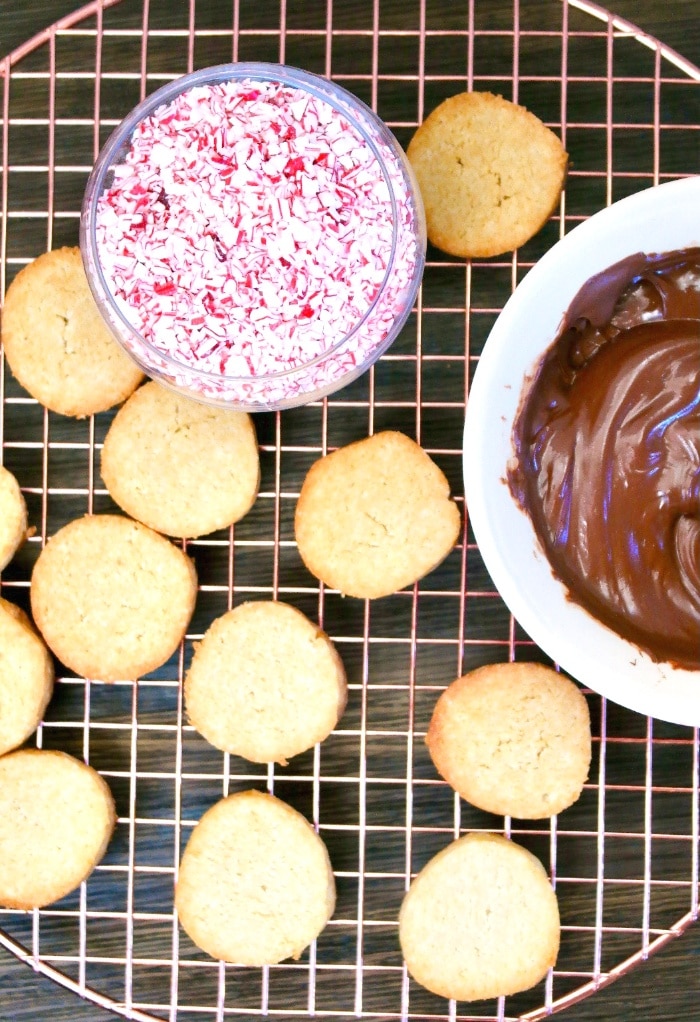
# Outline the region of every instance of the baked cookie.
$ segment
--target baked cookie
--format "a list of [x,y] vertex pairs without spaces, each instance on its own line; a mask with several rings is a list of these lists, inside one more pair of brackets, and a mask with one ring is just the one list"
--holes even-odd
[[0,598],[0,756],[21,745],[36,729],[42,719],[53,691],[54,677],[53,661],[48,650],[34,629],[28,616],[18,606]]
[[527,109],[488,92],[466,92],[448,98],[433,111],[416,131],[407,149],[407,155],[415,173],[424,202],[429,240],[444,252],[463,257],[489,257],[499,255],[522,245],[538,232],[555,209],[565,181],[568,165],[568,156],[559,138]]
[[260,466],[254,425],[250,416],[238,411],[210,406],[183,396],[150,381],[135,392],[118,412],[105,438],[101,463],[102,478],[112,498],[126,513],[156,530],[175,537],[194,538],[224,528],[239,520],[250,510],[257,496],[260,478]]
[[143,377],[141,370],[112,337],[100,314],[90,291],[78,247],[65,247],[42,254],[18,273],[6,293],[2,317],[1,336],[10,369],[21,385],[36,399],[51,410],[69,416],[82,417],[105,410],[121,402],[132,393]]
[[526,849],[496,834],[468,834],[444,848],[417,874],[404,898],[399,916],[399,940],[409,973],[418,983],[440,996],[467,1001],[510,995],[535,986],[556,962],[560,940],[560,921],[557,900],[541,862]]
[[53,903],[77,888],[103,857],[116,822],[114,802],[108,785],[92,768],[62,752],[27,749],[0,758],[0,905],[7,908],[28,910]]
[[115,515],[89,515],[69,523],[50,538],[34,566],[30,590],[32,613],[37,627],[58,659],[77,674],[106,681],[132,680],[162,665],[178,647],[193,613],[198,583],[192,561],[167,539],[137,522]]
[[191,723],[213,746],[258,763],[274,761],[282,763],[326,738],[336,725],[345,708],[347,697],[346,677],[342,662],[329,638],[297,609],[282,602],[261,601],[244,603],[215,620],[197,646],[184,686],[185,706]]
[[0,571],[6,566],[27,537],[28,533],[28,525],[26,504],[18,483],[14,475],[5,468],[0,465]]
[[590,717],[587,702],[577,685],[554,670],[536,663],[506,663],[483,666],[454,681],[437,700],[426,739],[436,769],[463,798],[484,811],[527,819],[545,818],[564,810],[578,799],[588,775],[591,757]]
[[443,473],[417,443],[397,431],[385,431],[343,447],[317,461],[308,473],[302,487],[295,514],[295,533],[300,555],[309,570],[324,583],[346,595],[362,598],[376,598],[388,595],[419,580],[437,566],[454,547],[460,532],[461,516],[456,504],[450,499],[449,484]]
[[274,796],[250,790],[222,799],[206,812],[194,829],[182,857],[176,886],[175,903],[181,924],[195,944],[216,959],[254,966],[277,963],[289,957],[298,959],[306,947],[318,936],[332,915],[335,905],[335,883],[325,844],[302,815]]

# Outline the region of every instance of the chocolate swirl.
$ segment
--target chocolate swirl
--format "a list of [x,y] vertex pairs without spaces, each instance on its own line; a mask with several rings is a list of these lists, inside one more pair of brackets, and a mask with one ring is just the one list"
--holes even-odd
[[543,359],[517,418],[513,436],[517,460],[509,475],[511,490],[531,519],[556,575],[564,582],[573,600],[656,659],[700,670],[700,248],[658,256],[634,255],[588,281],[572,302],[558,337]]

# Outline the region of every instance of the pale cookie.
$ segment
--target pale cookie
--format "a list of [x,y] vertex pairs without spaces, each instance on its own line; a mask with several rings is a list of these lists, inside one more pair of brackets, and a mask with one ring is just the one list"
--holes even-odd
[[8,289],[4,303],[1,332],[6,358],[14,376],[29,393],[50,410],[69,416],[82,417],[105,410],[121,402],[132,393],[143,377],[142,371],[115,341],[101,317],[89,288],[78,247],[67,247],[44,253],[21,270]]
[[60,529],[49,541],[37,560],[32,576],[30,593],[33,617],[44,638],[59,660],[77,674],[106,681],[132,680],[162,665],[178,647],[193,613],[198,583],[192,561],[165,537],[128,518],[111,515],[94,515],[77,519]]
[[344,447],[320,459],[310,468],[302,487],[295,514],[295,533],[300,555],[309,570],[327,585],[346,595],[362,598],[379,598],[411,585],[434,569],[454,547],[460,532],[461,516],[456,504],[450,499],[449,484],[443,473],[418,444],[399,432],[385,431]]
[[282,763],[326,738],[336,725],[345,708],[347,697],[346,677],[342,662],[329,638],[300,612],[293,607],[279,602],[261,601],[242,604],[214,621],[197,647],[184,686],[186,711],[193,726],[215,747],[258,763],[274,761]]
[[578,799],[588,775],[591,757],[590,717],[587,702],[579,688],[566,677],[538,663],[506,663],[483,666],[454,681],[437,700],[426,739],[436,769],[465,800],[488,812],[526,819],[546,818],[564,810]]
[[28,534],[28,525],[26,504],[18,483],[14,475],[5,468],[0,465],[0,571],[4,568],[10,561],[19,547],[23,544]]
[[539,982],[557,959],[560,940],[560,921],[557,900],[542,864],[529,851],[496,834],[468,834],[444,848],[418,873],[404,899],[399,916],[399,940],[409,973],[422,986],[443,997],[467,1001],[510,995],[530,988]]
[[28,616],[17,606],[0,598],[0,756],[19,746],[35,731],[43,716],[53,691],[54,677],[53,661],[48,650],[34,629]]
[[0,905],[7,908],[27,910],[52,904],[77,888],[103,857],[116,822],[114,802],[107,784],[92,768],[62,752],[32,749],[14,752],[0,759]]
[[152,381],[135,392],[117,414],[105,438],[101,463],[102,478],[113,500],[128,514],[157,531],[176,537],[193,538],[227,527],[240,519],[250,510],[257,496],[260,478],[259,457],[254,426],[250,416],[238,411],[210,406],[182,396]]
[[559,138],[527,109],[487,92],[466,92],[448,98],[433,111],[416,131],[408,147],[407,154],[416,176],[425,207],[428,236],[431,242],[444,251],[461,257],[489,257],[499,255],[522,245],[538,232],[555,209],[565,182],[568,165],[568,156]]
[[252,966],[272,965],[290,957],[298,959],[306,947],[319,935],[333,913],[335,902],[334,877],[325,844],[302,815],[274,796],[250,790],[222,799],[206,812],[194,829],[182,857],[176,888],[175,903],[181,924],[195,944],[216,959]]

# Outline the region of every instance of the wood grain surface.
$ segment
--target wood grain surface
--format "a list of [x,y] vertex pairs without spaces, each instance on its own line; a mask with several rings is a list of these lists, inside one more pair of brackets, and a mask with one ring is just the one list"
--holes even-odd
[[[695,924],[679,940],[674,940],[648,962],[581,1003],[570,1008],[559,1016],[567,1022],[606,1022],[614,1019],[620,1022],[676,1022],[680,1020],[700,1020],[700,924]],[[51,1019],[55,1022],[111,1022],[116,1016],[79,998],[33,972],[0,948],[0,1022],[34,1022]],[[700,10],[696,0],[617,0],[614,11],[673,48],[696,65],[700,65]],[[76,8],[76,0],[0,0],[0,56],[8,53],[42,29]],[[381,0],[381,11],[399,24],[404,0]],[[686,138],[679,144],[696,149],[683,154],[694,161],[700,172],[700,144],[695,134],[695,140]],[[615,112],[617,120],[624,120],[625,100],[624,89]],[[688,120],[696,124],[700,121],[696,91],[695,108],[688,111]],[[628,823],[623,805],[615,824],[623,831]],[[352,8],[354,0],[336,0],[336,7]],[[173,0],[173,8],[184,6],[186,0]],[[382,1005],[377,1000],[375,1009],[379,1014]]]

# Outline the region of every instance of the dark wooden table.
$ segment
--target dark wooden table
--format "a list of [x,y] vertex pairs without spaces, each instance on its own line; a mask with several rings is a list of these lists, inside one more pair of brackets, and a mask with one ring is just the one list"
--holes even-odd
[[[700,925],[696,925],[678,940],[673,941],[647,963],[594,996],[566,1011],[561,1017],[570,1022],[591,1022],[615,1019],[619,1022],[700,1020]],[[110,1022],[115,1016],[97,1007],[80,1001],[77,997],[34,973],[0,949],[0,1022],[25,1022],[48,1019],[60,1022]],[[700,65],[700,12],[696,0],[617,0],[613,10],[675,49],[696,65]],[[8,53],[35,33],[77,7],[76,0],[0,0],[0,56]],[[403,0],[382,0],[382,11],[401,8]],[[700,148],[696,143],[695,160],[700,171]],[[184,4],[184,0],[173,0],[174,5]]]

